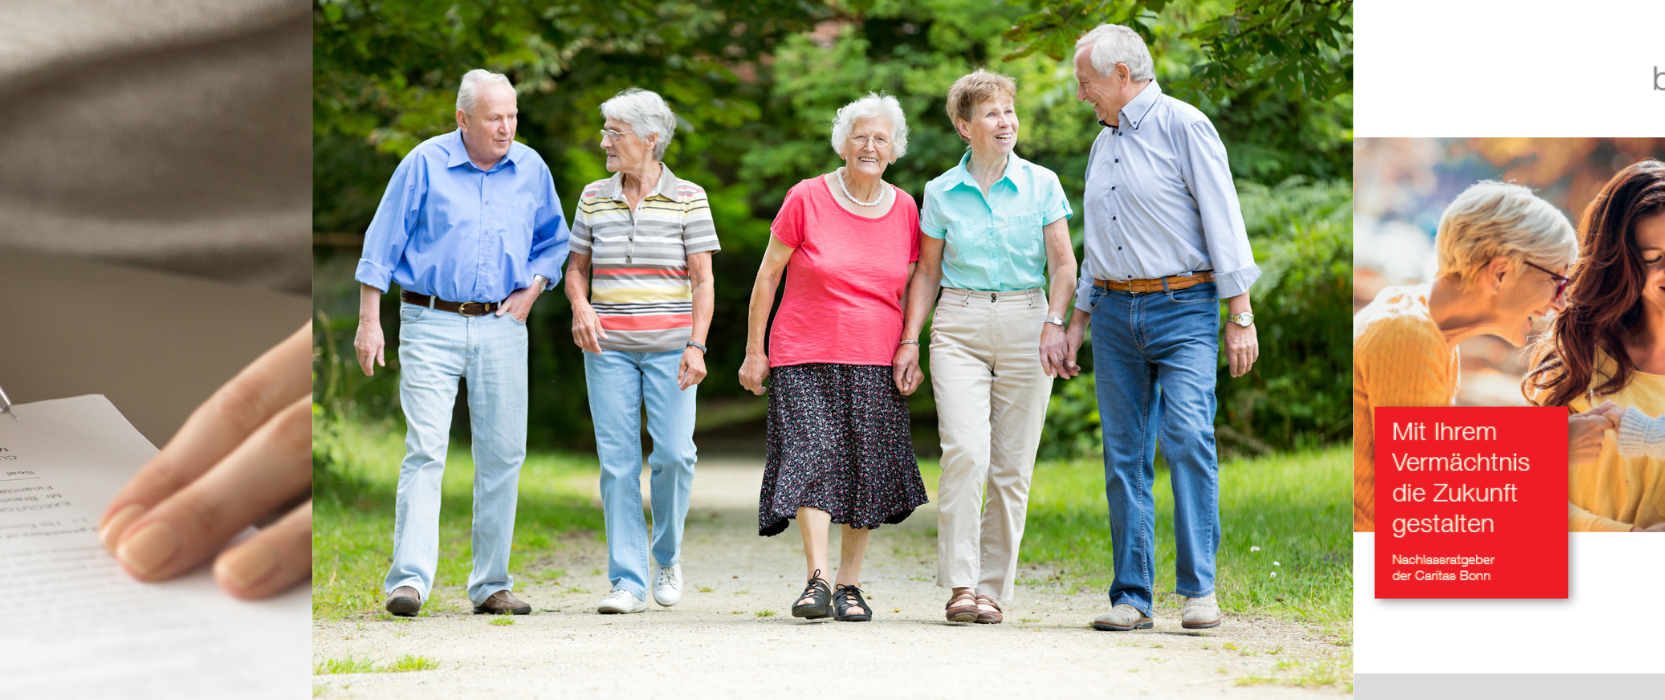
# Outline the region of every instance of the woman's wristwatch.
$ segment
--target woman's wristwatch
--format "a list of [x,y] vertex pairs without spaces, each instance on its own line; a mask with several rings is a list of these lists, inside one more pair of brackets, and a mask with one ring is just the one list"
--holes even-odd
[[920,346],[920,342],[916,339],[902,339],[899,344],[911,344],[916,346]]

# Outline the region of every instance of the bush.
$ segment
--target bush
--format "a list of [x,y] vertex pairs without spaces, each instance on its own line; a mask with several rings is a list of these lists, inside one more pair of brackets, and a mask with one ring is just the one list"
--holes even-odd
[[[1351,344],[1350,339],[1352,255],[1352,196],[1349,182],[1313,183],[1297,176],[1272,187],[1250,182],[1238,183],[1244,218],[1263,275],[1252,289],[1260,357],[1249,376],[1232,379],[1223,352],[1218,366],[1216,431],[1222,453],[1262,454],[1270,451],[1313,447],[1351,439]],[[1044,459],[1101,454],[1102,438],[1091,372],[1068,382],[1051,399],[1041,454]]]

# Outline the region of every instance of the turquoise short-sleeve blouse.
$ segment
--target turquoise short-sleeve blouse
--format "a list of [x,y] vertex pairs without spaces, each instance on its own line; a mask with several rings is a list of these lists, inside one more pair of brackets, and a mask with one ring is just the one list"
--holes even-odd
[[986,198],[968,169],[969,149],[958,165],[926,185],[921,225],[924,234],[944,240],[942,286],[983,291],[1017,291],[1045,286],[1046,255],[1042,232],[1044,225],[1072,215],[1072,209],[1055,173],[1011,153],[1003,177],[992,185]]

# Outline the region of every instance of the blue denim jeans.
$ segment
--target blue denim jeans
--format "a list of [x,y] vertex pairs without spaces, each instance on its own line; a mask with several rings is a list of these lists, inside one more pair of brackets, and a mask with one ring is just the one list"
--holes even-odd
[[459,378],[467,378],[474,464],[472,540],[473,566],[466,593],[477,606],[499,590],[513,590],[508,570],[517,501],[518,474],[524,460],[528,396],[527,326],[507,314],[470,317],[406,303],[400,306],[400,400],[407,422],[406,455],[401,465],[397,489],[393,560],[384,583],[387,593],[401,586],[413,586],[427,602],[437,565],[441,486]]
[[1127,603],[1149,616],[1154,593],[1155,506],[1152,492],[1157,441],[1170,468],[1176,544],[1176,590],[1185,597],[1201,597],[1213,592],[1216,554],[1220,537],[1218,506],[1218,467],[1212,422],[1216,411],[1215,390],[1219,348],[1220,314],[1215,283],[1204,283],[1183,290],[1136,294],[1093,287],[1091,321],[1097,397],[1103,433],[1107,497],[1111,522],[1114,576],[1109,593],[1112,605]]
[[681,391],[677,378],[682,350],[653,353],[604,350],[599,354],[584,352],[588,396],[601,468],[600,482],[609,559],[608,575],[613,590],[623,589],[647,601],[649,541],[640,484],[642,464],[641,413],[644,402],[653,450],[649,457],[652,522],[651,555],[662,567],[677,564],[696,463],[696,452],[693,437],[697,385]]

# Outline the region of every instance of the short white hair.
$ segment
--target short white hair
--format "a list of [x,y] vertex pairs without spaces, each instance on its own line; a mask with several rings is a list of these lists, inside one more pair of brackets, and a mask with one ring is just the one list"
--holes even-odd
[[483,87],[494,85],[500,85],[509,89],[512,94],[517,94],[515,88],[505,75],[482,69],[475,69],[466,73],[462,78],[458,92],[456,105],[457,109],[468,115],[472,116],[477,105],[477,99],[479,91]]
[[673,137],[677,123],[677,117],[661,96],[653,92],[633,87],[621,91],[601,105],[600,111],[604,119],[616,119],[629,124],[637,137],[645,142],[650,134],[659,136],[653,154],[654,161],[661,160]]
[[1113,72],[1117,63],[1128,65],[1131,81],[1146,81],[1154,79],[1153,61],[1147,45],[1137,33],[1123,25],[1105,24],[1094,28],[1081,37],[1076,44],[1076,52],[1091,46],[1090,63],[1100,76],[1109,77]]
[[888,119],[891,125],[892,158],[899,159],[905,154],[908,140],[908,129],[902,108],[895,97],[881,93],[870,93],[838,110],[832,128],[831,143],[836,153],[843,157],[849,136],[856,122],[881,117]]
[[1563,213],[1524,186],[1493,181],[1482,181],[1466,189],[1442,214],[1436,237],[1436,245],[1440,276],[1458,274],[1465,288],[1482,278],[1490,261],[1500,256],[1509,260],[1517,272],[1526,261],[1552,269],[1573,264],[1577,255],[1576,231]]

